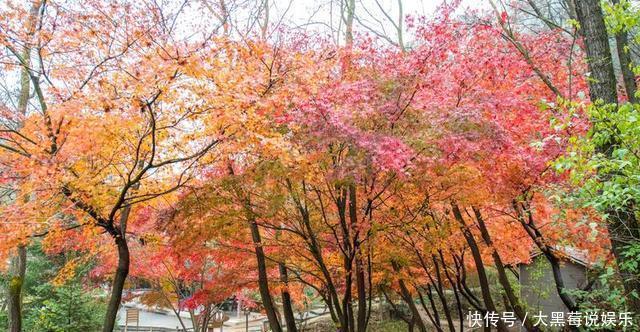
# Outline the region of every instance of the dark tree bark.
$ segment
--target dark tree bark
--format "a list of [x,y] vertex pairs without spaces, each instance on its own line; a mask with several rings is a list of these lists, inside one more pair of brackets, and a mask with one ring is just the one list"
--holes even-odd
[[466,283],[466,269],[464,265],[464,261],[463,257],[457,258],[456,254],[452,254],[452,256],[456,270],[456,275],[455,273],[456,281],[460,293],[469,303],[473,307],[484,314],[486,310],[481,304],[480,300],[476,297]]
[[115,242],[118,253],[118,264],[112,285],[111,295],[108,304],[102,331],[105,332],[112,332],[114,329],[118,311],[120,305],[125,282],[129,272],[130,260],[128,245],[125,238],[119,235],[116,235]]
[[[234,183],[233,187],[236,197],[242,205],[245,219],[248,224],[251,234],[254,247],[258,271],[258,283],[260,295],[270,327],[272,332],[282,332],[282,328],[280,322],[278,313],[269,288],[267,269],[266,257],[263,246],[259,226],[257,222],[257,217],[252,206],[250,196],[244,192],[242,188],[238,185]],[[232,165],[228,163],[229,174],[235,175]]]
[[[426,314],[433,325],[438,332],[442,332],[443,331],[440,325],[440,322],[439,317],[435,318],[438,314],[436,309],[432,305],[432,310],[434,310],[434,314],[432,315],[427,307],[424,297],[421,292],[419,288],[414,286],[415,288],[421,305]],[[433,305],[433,303],[431,300],[431,304]]]
[[560,261],[551,247],[546,244],[543,236],[534,221],[531,211],[525,206],[523,202],[518,203],[514,201],[513,206],[516,212],[517,217],[523,227],[529,236],[543,254],[551,266],[557,293],[567,308],[572,311],[578,311],[578,306],[573,298],[567,294],[565,287],[560,264]]
[[389,304],[392,308],[395,313],[399,315],[399,318],[406,322],[408,325],[408,329],[412,330],[415,324],[413,317],[414,316],[407,316],[403,314],[402,313],[392,301],[384,288],[381,288],[381,291],[384,297]]
[[358,222],[357,205],[357,194],[355,185],[351,184],[348,189],[349,199],[348,209],[351,227],[356,229],[353,230],[354,239],[353,252],[355,263],[356,285],[356,289],[358,297],[357,320],[357,332],[366,332],[367,310],[367,298],[366,287],[365,270],[363,266],[362,254],[360,249],[361,245],[358,238],[359,231],[357,228]]
[[358,332],[366,332],[367,323],[367,308],[368,310],[367,298],[366,285],[365,270],[362,265],[363,263],[361,258],[361,254],[358,252],[356,255],[356,285],[358,297],[357,329]]
[[[611,59],[611,52],[608,41],[608,37],[600,0],[581,0],[574,2],[584,41],[588,64],[591,75],[588,81],[591,100],[595,102],[601,100],[610,107],[617,107],[617,98],[615,74]],[[614,256],[619,267],[635,258],[624,256],[625,247],[628,243],[637,242],[639,231],[634,209],[635,202],[632,202],[618,210],[612,206],[606,209],[608,217],[606,221]],[[637,277],[628,271],[621,269],[619,270],[630,307],[636,312],[640,311],[640,299],[632,294],[640,294],[640,282]],[[610,159],[614,150],[620,143],[613,134],[611,139],[597,147],[598,151]],[[605,179],[613,174],[602,174]]]
[[447,299],[444,293],[444,289],[440,269],[440,267],[435,255],[432,255],[432,261],[434,264],[437,283],[434,286],[442,304],[444,313],[447,320],[448,325],[450,332],[455,332],[455,325],[454,325]]
[[434,312],[434,317],[436,321],[436,325],[441,331],[441,326],[442,326],[439,312],[437,309],[434,298],[432,290],[432,285],[428,283],[427,288],[427,295],[431,307]]
[[[422,332],[426,332],[426,328],[417,308],[413,300],[413,296],[412,296],[403,279],[400,277],[398,281],[401,292],[402,297],[407,304],[412,314],[412,320],[413,324],[417,325],[419,330]],[[397,273],[400,273],[400,266],[397,262],[393,261],[391,262],[393,270]]]
[[[301,233],[315,262],[321,273],[327,290],[326,303],[329,307],[333,321],[342,324],[346,321],[345,314],[342,310],[336,284],[322,255],[322,248],[315,231],[311,224],[308,208],[298,197],[294,191],[291,181],[286,181],[290,195],[296,206],[300,216],[300,222],[304,231]],[[343,202],[336,202],[340,207]]]
[[266,312],[270,327],[273,332],[283,332],[279,321],[277,312],[269,289],[268,280],[266,260],[263,247],[262,246],[261,237],[258,225],[253,214],[249,209],[246,212],[252,236],[252,240],[254,244],[258,270],[258,278],[259,290],[265,311]]
[[282,288],[281,295],[283,306],[283,311],[287,332],[297,332],[297,328],[294,314],[290,294],[288,290],[288,275],[286,266],[282,263],[279,263],[280,280],[282,284]]
[[456,309],[458,313],[459,319],[459,331],[464,331],[464,322],[463,315],[462,306],[457,285],[454,281],[449,272],[447,268],[447,264],[446,264],[442,250],[438,250],[439,257],[442,264],[442,269],[453,290],[456,303]]
[[498,273],[499,281],[504,291],[509,304],[517,316],[524,324],[528,332],[529,331],[539,331],[539,328],[529,319],[525,309],[510,283],[503,263],[499,254],[493,245],[493,243],[481,213],[477,207],[473,207],[473,209],[483,240],[492,252],[492,258]]
[[[475,240],[474,236],[468,227],[458,206],[454,203],[452,203],[452,210],[455,218],[460,224],[462,233],[469,246],[470,247],[478,275],[479,282],[484,303],[487,311],[492,312],[498,312],[492,298],[489,284],[481,254],[477,243]],[[498,331],[503,332],[507,331],[506,327],[503,321],[499,319],[497,326]],[[490,327],[485,326],[485,331],[490,330]]]

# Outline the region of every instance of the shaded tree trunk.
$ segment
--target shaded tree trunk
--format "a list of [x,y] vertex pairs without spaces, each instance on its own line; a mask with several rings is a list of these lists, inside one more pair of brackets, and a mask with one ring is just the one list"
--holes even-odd
[[291,297],[288,288],[288,275],[286,266],[282,263],[279,263],[280,280],[282,284],[282,289],[281,293],[283,308],[284,319],[286,324],[287,332],[297,332],[297,328],[294,314],[292,304]]
[[342,14],[345,25],[345,42],[349,47],[353,42],[353,24],[355,13],[355,0],[344,0],[344,9]]
[[454,292],[454,297],[456,301],[456,309],[458,313],[459,319],[459,331],[464,331],[464,321],[463,316],[462,306],[457,285],[454,281],[449,272],[443,255],[442,250],[438,250],[439,257],[442,264],[442,269]]
[[444,289],[440,270],[440,266],[437,260],[435,255],[432,255],[432,260],[434,264],[436,275],[437,284],[434,286],[442,304],[444,313],[447,320],[448,325],[450,332],[455,332],[455,326],[452,318],[451,313],[448,302],[444,293]]
[[358,332],[366,332],[367,306],[367,297],[365,279],[365,272],[363,265],[362,254],[360,248],[360,243],[358,237],[359,231],[358,227],[357,204],[357,194],[355,185],[351,184],[348,189],[349,201],[348,209],[349,211],[349,220],[352,228],[356,228],[352,231],[354,239],[353,254],[355,262],[356,288],[358,299],[357,324],[356,327]]
[[[327,292],[326,301],[332,316],[333,321],[343,323],[345,320],[344,313],[341,308],[337,288],[327,265],[322,255],[322,248],[315,231],[311,224],[309,213],[307,206],[302,204],[302,203],[296,194],[294,194],[293,187],[290,181],[288,179],[286,182],[291,196],[297,208],[300,215],[300,220],[306,234],[303,238],[307,244],[310,251],[321,273],[325,283]],[[337,201],[338,206],[343,205]]]
[[461,295],[477,310],[484,314],[487,310],[481,305],[480,301],[473,293],[466,283],[466,269],[464,265],[464,257],[457,258],[456,254],[452,254],[456,271],[455,278],[456,276],[456,282]]
[[439,312],[435,303],[435,302],[432,290],[432,285],[428,283],[427,288],[427,296],[431,307],[434,312],[434,319],[436,320],[438,329],[441,330],[441,321]]
[[366,332],[367,323],[367,297],[366,286],[365,273],[364,269],[362,265],[363,263],[359,251],[356,255],[356,285],[358,297],[357,332]]
[[433,303],[432,299],[430,297],[430,302],[432,306],[432,310],[434,310],[434,314],[432,315],[427,307],[424,297],[418,287],[415,287],[421,305],[423,309],[427,315],[429,319],[434,326],[438,332],[442,332],[442,329],[441,329],[439,317],[435,317],[438,315],[437,311],[434,306]]
[[105,332],[112,332],[114,329],[118,311],[121,301],[125,282],[129,272],[130,258],[128,245],[125,238],[117,234],[115,241],[118,253],[118,264],[112,285],[112,288],[108,304],[102,331]]
[[[599,0],[581,0],[575,2],[576,12],[584,40],[587,61],[591,75],[589,81],[589,94],[593,102],[600,100],[617,108],[616,80],[611,59],[611,52],[606,28]],[[625,258],[624,251],[626,245],[638,240],[638,225],[633,207],[634,201],[619,210],[612,206],[606,209],[607,216],[607,228],[618,267],[624,266],[628,263],[634,264],[632,256]],[[635,274],[624,269],[619,269],[629,304],[637,310],[640,306],[640,299],[632,294],[640,294],[640,282]],[[610,159],[614,150],[620,143],[616,137],[612,136],[608,141],[601,144],[596,149],[603,154]],[[612,174],[603,174],[605,179]]]
[[514,201],[513,206],[516,212],[517,217],[523,227],[529,236],[534,242],[538,248],[543,254],[551,266],[557,293],[560,298],[568,309],[572,311],[577,311],[578,307],[575,301],[567,292],[565,288],[560,262],[552,248],[547,245],[542,234],[535,223],[532,215],[528,208],[524,206],[522,202],[519,203]]
[[388,295],[385,289],[381,287],[381,291],[388,304],[392,307],[392,309],[399,317],[401,319],[407,323],[409,329],[413,329],[413,327],[415,323],[413,319],[413,316],[409,317],[401,313],[401,312],[393,302]]
[[590,70],[589,91],[592,102],[601,100],[608,104],[617,104],[616,82],[615,75],[611,59],[611,55],[607,32],[599,0],[574,0],[577,16],[580,23],[581,33],[584,38],[585,48],[588,65]]
[[[403,279],[401,277],[398,281],[401,292],[402,297],[409,307],[412,314],[412,324],[409,326],[417,325],[419,330],[422,332],[426,332],[426,328],[417,308],[413,300],[413,298]],[[400,273],[400,266],[397,262],[393,261],[391,262],[393,270],[397,273]]]
[[266,260],[262,245],[260,232],[255,218],[250,211],[246,211],[252,236],[252,238],[255,248],[255,252],[258,268],[258,278],[259,290],[265,311],[266,312],[270,327],[273,332],[282,332],[282,328],[278,319],[278,315],[272,298],[269,290]]
[[[455,218],[460,224],[463,235],[471,250],[478,274],[478,277],[484,303],[487,311],[490,312],[498,312],[492,298],[489,284],[481,254],[478,246],[473,235],[467,225],[458,206],[454,202],[452,205],[452,210]],[[507,331],[506,327],[503,321],[499,320],[497,324],[498,331],[503,332]],[[490,331],[490,327],[485,326],[485,331]]]
[[539,328],[529,319],[525,309],[515,292],[510,282],[506,273],[505,267],[498,252],[494,247],[493,243],[480,210],[476,207],[472,207],[484,242],[490,248],[495,266],[498,273],[498,278],[507,298],[508,302],[518,318],[523,322],[528,332],[529,331],[539,331]]

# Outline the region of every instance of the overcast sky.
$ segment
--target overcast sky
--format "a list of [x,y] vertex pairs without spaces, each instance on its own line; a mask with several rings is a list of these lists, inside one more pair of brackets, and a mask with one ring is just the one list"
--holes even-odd
[[[341,0],[269,0],[269,22],[272,31],[277,26],[285,25],[291,28],[299,28],[311,34],[316,33],[327,34],[333,31],[333,37],[338,41],[342,41],[343,37],[338,37],[335,31],[342,27],[340,20],[340,6]],[[386,36],[393,40],[397,40],[397,33],[394,25],[399,19],[399,0],[356,0],[356,20],[353,28],[358,32],[367,31]],[[225,3],[229,4],[233,23],[236,30],[242,32],[259,30],[255,18],[260,9],[260,5],[264,0],[226,0]],[[403,17],[410,15],[416,17],[433,17],[438,7],[442,4],[443,0],[401,0]],[[219,0],[190,0],[192,4],[201,4],[186,10],[196,10],[186,16],[188,23],[195,23],[194,20],[200,21],[201,26],[211,26],[211,21],[213,17],[201,11],[205,9],[202,5],[207,1],[209,8],[215,8]],[[490,9],[489,0],[463,0],[458,12],[463,12],[467,10]],[[405,35],[405,41],[410,42],[410,36]]]
[[[295,25],[309,24],[314,25],[333,24],[334,28],[338,24],[340,0],[273,0],[272,9],[276,17],[285,16],[287,21]],[[365,25],[379,32],[393,33],[394,29],[388,18],[396,20],[399,18],[399,11],[398,0],[356,0],[356,15],[359,21],[355,24],[363,30]],[[403,16],[407,15],[432,17],[443,2],[442,0],[402,0]],[[473,9],[489,9],[489,0],[463,0],[460,10]]]

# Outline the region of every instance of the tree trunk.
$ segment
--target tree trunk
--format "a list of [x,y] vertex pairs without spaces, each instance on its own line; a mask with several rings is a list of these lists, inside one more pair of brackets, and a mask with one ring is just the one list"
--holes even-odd
[[[9,284],[7,304],[8,308],[8,315],[9,331],[14,332],[18,332],[22,330],[22,291],[25,277],[27,260],[26,245],[19,245],[16,249],[15,256],[11,257],[10,277]],[[26,116],[30,92],[30,82],[29,67],[31,63],[31,49],[27,41],[24,46],[21,56],[23,60],[23,65],[20,74],[20,87],[18,101],[18,111],[22,116]],[[31,6],[28,19],[26,25],[27,35],[30,37],[34,34],[39,11],[42,4],[41,1],[34,1]],[[23,123],[19,123],[20,128]]]
[[344,5],[344,10],[347,12],[343,12],[343,18],[345,25],[345,39],[346,45],[350,47],[353,42],[353,24],[355,13],[355,0],[345,0]]
[[344,257],[345,271],[346,274],[345,279],[345,288],[342,301],[342,305],[344,314],[343,321],[341,325],[341,332],[355,332],[354,324],[355,325],[352,302],[352,275],[353,273],[351,269],[352,266],[351,261],[348,257]]
[[628,35],[626,31],[622,31],[616,35],[616,45],[618,56],[620,62],[623,78],[625,89],[629,102],[634,103],[638,101],[636,96],[637,86],[635,79],[635,75],[632,70],[632,63],[630,55],[628,49]]
[[574,0],[577,16],[580,23],[581,33],[584,38],[585,48],[590,73],[590,77],[588,81],[591,100],[593,102],[600,100],[607,104],[617,104],[616,80],[614,71],[607,32],[599,0],[584,0],[576,1]]
[[464,257],[457,258],[457,256],[452,253],[452,258],[453,258],[456,271],[455,278],[456,276],[456,282],[461,295],[467,299],[468,303],[476,309],[484,314],[487,310],[481,305],[480,301],[473,293],[466,283],[466,269],[464,265]]
[[365,271],[363,267],[363,262],[362,258],[361,245],[358,238],[359,231],[357,209],[357,193],[355,185],[351,184],[348,189],[349,199],[349,203],[348,207],[349,211],[349,218],[351,227],[354,228],[353,233],[354,241],[353,252],[355,263],[356,284],[356,288],[358,299],[357,324],[357,332],[366,332],[367,308],[367,297],[365,279]]
[[8,310],[9,332],[18,332],[22,331],[22,290],[24,282],[26,269],[26,248],[23,244],[16,248],[15,256],[11,258],[9,279]]
[[130,260],[128,244],[124,236],[118,235],[115,239],[118,252],[118,264],[114,278],[110,298],[107,308],[102,332],[112,332],[114,329],[118,311],[121,301],[125,282],[129,272]]
[[[402,297],[409,307],[412,314],[412,322],[416,324],[421,332],[426,332],[426,328],[417,308],[413,300],[413,298],[402,278],[401,277],[398,281],[401,292]],[[397,273],[400,273],[400,266],[397,262],[393,261],[391,262],[393,270]]]
[[436,320],[437,310],[434,308],[433,303],[430,298],[430,301],[432,305],[432,310],[434,310],[434,314],[432,315],[427,307],[424,297],[421,292],[419,288],[415,287],[420,303],[423,309],[427,315],[429,319],[434,326],[435,328],[438,332],[442,332],[443,331],[440,326],[439,316]]
[[541,232],[536,225],[530,210],[522,202],[520,203],[513,201],[513,207],[516,212],[517,217],[523,227],[529,236],[544,255],[551,266],[557,293],[560,298],[568,309],[571,311],[578,311],[578,306],[575,301],[566,291],[559,260],[556,256],[551,247],[547,245]]
[[280,280],[282,284],[281,297],[282,297],[283,311],[287,332],[297,332],[297,328],[290,295],[288,288],[288,275],[286,266],[282,263],[279,263]]
[[448,302],[444,293],[443,281],[442,280],[439,263],[437,261],[435,255],[432,255],[432,262],[434,263],[436,278],[437,283],[434,286],[439,297],[443,307],[443,311],[448,324],[449,331],[455,332],[455,326],[452,318],[451,313]]
[[282,332],[282,330],[274,304],[269,289],[266,262],[265,256],[261,241],[261,237],[257,223],[250,211],[247,211],[249,223],[252,235],[252,239],[255,247],[255,251],[258,268],[258,278],[259,290],[264,307],[266,312],[270,327],[273,332]]
[[472,207],[483,239],[486,245],[488,246],[492,253],[492,257],[498,274],[499,281],[502,286],[509,304],[512,308],[516,315],[524,324],[528,332],[529,331],[539,331],[539,328],[529,319],[525,309],[510,283],[504,265],[498,252],[494,247],[489,233],[481,213],[477,207]]
[[[590,96],[593,103],[600,99],[606,104],[611,104],[617,107],[617,99],[615,75],[611,59],[611,53],[608,41],[608,36],[603,17],[602,9],[599,0],[581,0],[575,2],[576,11],[584,39],[586,54],[591,76],[588,81]],[[613,206],[605,210],[608,216],[607,226],[615,258],[619,267],[632,263],[633,257],[624,257],[624,249],[627,244],[637,240],[638,233],[638,224],[631,204],[618,211]],[[620,273],[630,307],[637,313],[640,309],[640,299],[632,294],[640,294],[640,283],[635,275],[620,268]],[[615,148],[619,143],[615,137],[597,147],[599,151],[610,159]],[[603,174],[605,179],[611,175]]]
[[343,313],[340,306],[340,302],[337,290],[331,274],[326,264],[322,255],[322,248],[317,238],[316,233],[311,224],[308,211],[301,203],[293,193],[291,182],[287,181],[288,188],[300,214],[301,221],[306,231],[306,236],[305,241],[307,242],[309,249],[319,268],[323,277],[324,277],[327,291],[327,305],[329,306],[332,316],[334,322],[338,321],[343,322]]
[[[497,313],[497,310],[492,298],[489,284],[481,254],[478,246],[473,235],[466,224],[459,208],[456,204],[452,204],[453,212],[455,219],[460,223],[462,232],[471,250],[478,274],[479,283],[481,288],[482,295],[487,311]],[[497,327],[499,332],[507,331],[505,324],[502,320],[498,320]],[[485,326],[485,330],[491,330],[489,329]]]
[[367,323],[366,325],[367,318],[367,298],[365,274],[361,257],[360,250],[356,254],[356,283],[358,298],[357,332],[366,332]]
[[464,317],[463,313],[462,306],[457,285],[451,277],[446,264],[442,250],[438,250],[439,257],[442,264],[442,269],[454,292],[454,297],[456,301],[456,309],[458,313],[459,319],[459,331],[464,331],[464,319],[461,319]]
[[431,307],[434,312],[434,318],[436,322],[436,326],[440,332],[441,330],[442,332],[441,325],[441,321],[439,312],[435,303],[434,297],[431,284],[427,284],[427,295]]
[[[632,70],[632,62],[628,48],[629,47],[628,40],[628,34],[624,27],[616,35],[616,48],[618,57],[620,64],[623,79],[626,93],[630,102],[634,103],[638,102],[635,94],[637,90],[637,86],[635,78],[635,75]],[[619,0],[613,0],[612,3],[619,6]]]

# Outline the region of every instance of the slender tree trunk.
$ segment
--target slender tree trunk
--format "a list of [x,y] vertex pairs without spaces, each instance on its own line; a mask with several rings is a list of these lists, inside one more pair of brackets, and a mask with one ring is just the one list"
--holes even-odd
[[266,260],[262,245],[260,232],[255,218],[250,211],[247,211],[249,223],[252,235],[252,239],[255,247],[255,251],[258,268],[258,278],[259,290],[264,307],[266,312],[270,327],[273,332],[282,332],[282,330],[274,304],[272,297],[269,290]]
[[621,67],[625,89],[629,102],[636,103],[639,101],[636,96],[637,86],[635,78],[635,75],[632,70],[632,63],[630,55],[628,49],[628,35],[626,31],[622,31],[616,35],[616,44],[617,52]]
[[436,322],[436,326],[439,330],[443,330],[441,328],[441,321],[439,312],[435,303],[434,297],[433,295],[432,288],[431,284],[427,284],[427,295],[431,307],[434,312],[434,317]]
[[353,24],[355,12],[355,0],[344,0],[344,10],[342,14],[343,15],[343,19],[345,23],[345,42],[349,47],[353,42]]
[[463,257],[457,258],[455,254],[451,254],[456,268],[456,272],[455,276],[460,292],[475,309],[482,312],[484,314],[487,310],[481,305],[480,301],[473,293],[466,283],[466,269],[464,265],[464,261]]
[[429,319],[434,326],[438,332],[442,332],[442,330],[440,324],[439,317],[436,319],[437,311],[432,305],[432,310],[434,310],[434,314],[432,315],[427,307],[426,303],[422,294],[419,288],[415,287],[420,303],[423,309],[427,315]]
[[357,194],[355,185],[351,184],[348,189],[349,199],[348,207],[350,224],[353,229],[352,235],[357,238],[354,241],[353,251],[355,263],[356,284],[356,288],[358,299],[357,324],[357,332],[366,332],[367,306],[367,297],[365,279],[365,272],[363,265],[361,246],[357,237],[359,233],[358,225],[357,206]]
[[[413,300],[413,296],[412,296],[403,279],[400,277],[398,281],[401,292],[402,297],[409,307],[412,314],[412,322],[417,325],[421,332],[426,332],[426,328],[418,310]],[[400,273],[400,266],[397,262],[393,261],[391,262],[393,270],[397,273]],[[411,327],[413,324],[410,324]]]
[[345,313],[344,317],[344,321],[342,325],[342,332],[355,332],[354,324],[355,325],[352,302],[352,275],[353,273],[351,269],[352,265],[351,260],[347,257],[345,257],[344,260],[346,274],[345,279],[345,288],[342,301],[343,312]]
[[[22,331],[22,292],[25,278],[27,259],[26,245],[20,245],[16,248],[15,255],[10,258],[10,263],[9,284],[7,304],[8,306],[8,320],[10,332],[18,332]],[[18,101],[18,111],[22,116],[26,115],[30,93],[30,82],[29,67],[31,63],[31,50],[28,39],[23,48],[21,56],[24,62],[20,74],[20,87]],[[41,1],[34,1],[30,9],[29,17],[25,26],[28,36],[31,37],[35,32],[35,28],[39,10],[42,4]],[[18,124],[21,128],[22,123]]]
[[407,325],[408,332],[414,332],[414,330],[416,322],[415,320],[409,320],[411,321],[407,322],[408,326]]
[[442,250],[438,250],[439,255],[442,265],[442,269],[453,290],[456,303],[456,309],[458,313],[459,323],[459,331],[464,331],[464,323],[462,307],[458,289],[457,284],[455,283],[448,270],[447,267]]
[[455,326],[452,318],[451,313],[448,302],[444,293],[444,289],[441,275],[440,271],[440,267],[436,259],[436,255],[432,255],[432,260],[434,264],[436,275],[437,285],[434,286],[442,304],[444,313],[447,320],[449,331],[455,332]]
[[[473,235],[466,224],[459,208],[456,204],[452,204],[452,209],[455,219],[460,223],[462,232],[471,250],[474,261],[476,265],[476,269],[478,273],[478,277],[485,306],[488,312],[498,312],[492,298],[489,284],[481,254],[478,246]],[[498,331],[503,332],[507,331],[504,323],[502,320],[498,320],[497,327]],[[485,330],[490,330],[490,328],[485,327]]]
[[428,294],[431,305],[436,315],[438,322],[438,326],[441,326],[440,318],[435,305],[432,294],[431,288],[432,284],[440,300],[443,305],[443,310],[448,323],[448,330],[455,329],[451,317],[446,299],[443,292],[442,281],[440,275],[440,271],[439,266],[435,260],[435,256],[431,256],[434,261],[434,266],[436,269],[437,276],[436,279],[433,278],[425,261],[424,258],[417,248],[415,248],[414,251],[423,270],[428,277],[430,282],[428,286]]
[[[262,243],[259,227],[257,223],[256,216],[251,205],[250,197],[244,193],[242,189],[238,186],[234,186],[234,190],[238,198],[241,202],[243,206],[245,217],[251,231],[252,241],[255,248],[255,253],[258,271],[258,281],[259,291],[267,317],[272,332],[282,332],[282,328],[279,319],[278,313],[269,289],[266,259]],[[230,174],[234,174],[232,165],[229,162],[228,166]]]
[[291,195],[299,210],[301,221],[307,233],[305,240],[308,243],[309,249],[319,268],[325,280],[327,291],[328,306],[330,307],[334,321],[338,321],[343,322],[343,313],[340,307],[338,292],[330,272],[326,264],[322,255],[322,248],[317,238],[316,233],[311,224],[308,211],[301,203],[293,193],[291,183],[287,182]]
[[512,308],[516,315],[524,324],[528,332],[529,331],[539,331],[539,328],[529,319],[525,309],[515,292],[509,280],[503,263],[499,254],[494,246],[480,210],[476,207],[472,207],[483,239],[485,243],[491,251],[494,264],[498,273],[498,277],[499,281],[502,286],[509,304]]
[[367,323],[366,325],[367,318],[367,311],[368,307],[367,302],[366,282],[365,273],[364,269],[362,265],[363,263],[361,257],[360,250],[356,254],[356,285],[358,297],[358,304],[357,327],[357,332],[366,332]]
[[287,332],[297,332],[297,328],[294,314],[292,304],[291,297],[288,288],[288,275],[286,266],[282,263],[279,263],[280,280],[282,284],[282,289],[281,294],[283,306],[283,311]]
[[373,267],[371,253],[372,251],[370,242],[367,248],[367,283],[368,287],[367,308],[367,312],[365,322],[365,327],[368,326],[373,309],[372,303],[373,301],[373,279],[372,274]]
[[401,319],[411,326],[411,324],[413,320],[413,316],[409,317],[403,315],[397,307],[390,298],[384,288],[381,288],[381,291],[384,297],[391,307],[392,309],[399,317]]
[[121,236],[116,236],[115,241],[118,253],[118,264],[112,286],[110,298],[108,304],[102,331],[105,332],[112,332],[114,329],[118,311],[121,301],[125,282],[129,272],[130,260],[129,250],[127,242],[125,238]]
[[557,293],[564,304],[570,311],[578,311],[578,306],[575,301],[567,292],[566,287],[565,287],[559,260],[551,247],[547,245],[542,234],[536,225],[530,210],[521,202],[519,203],[514,200],[513,205],[519,221],[529,236],[544,255],[551,266]]
[[[638,101],[635,95],[637,90],[637,86],[635,78],[635,75],[632,70],[632,62],[628,48],[629,47],[627,31],[624,28],[616,34],[616,48],[618,57],[620,64],[623,79],[626,93],[630,102],[635,103]],[[613,4],[619,5],[619,0],[612,0]]]
[[321,296],[325,302],[328,307],[331,318],[334,323],[337,322],[341,321],[340,319],[337,315],[335,311],[335,307],[333,303],[332,297],[329,295],[321,294]]
[[[352,302],[353,268],[353,263],[355,256],[355,248],[351,245],[352,237],[351,230],[354,225],[349,225],[347,221],[347,197],[351,194],[349,188],[342,188],[341,197],[336,200],[336,206],[338,210],[343,245],[344,249],[343,258],[343,267],[345,272],[344,289],[342,300],[342,306],[343,318],[341,324],[341,332],[355,332],[355,323]],[[349,206],[350,220],[354,220],[352,213],[355,211]],[[349,205],[355,205],[355,199],[351,199]],[[353,244],[358,244],[354,240]]]

